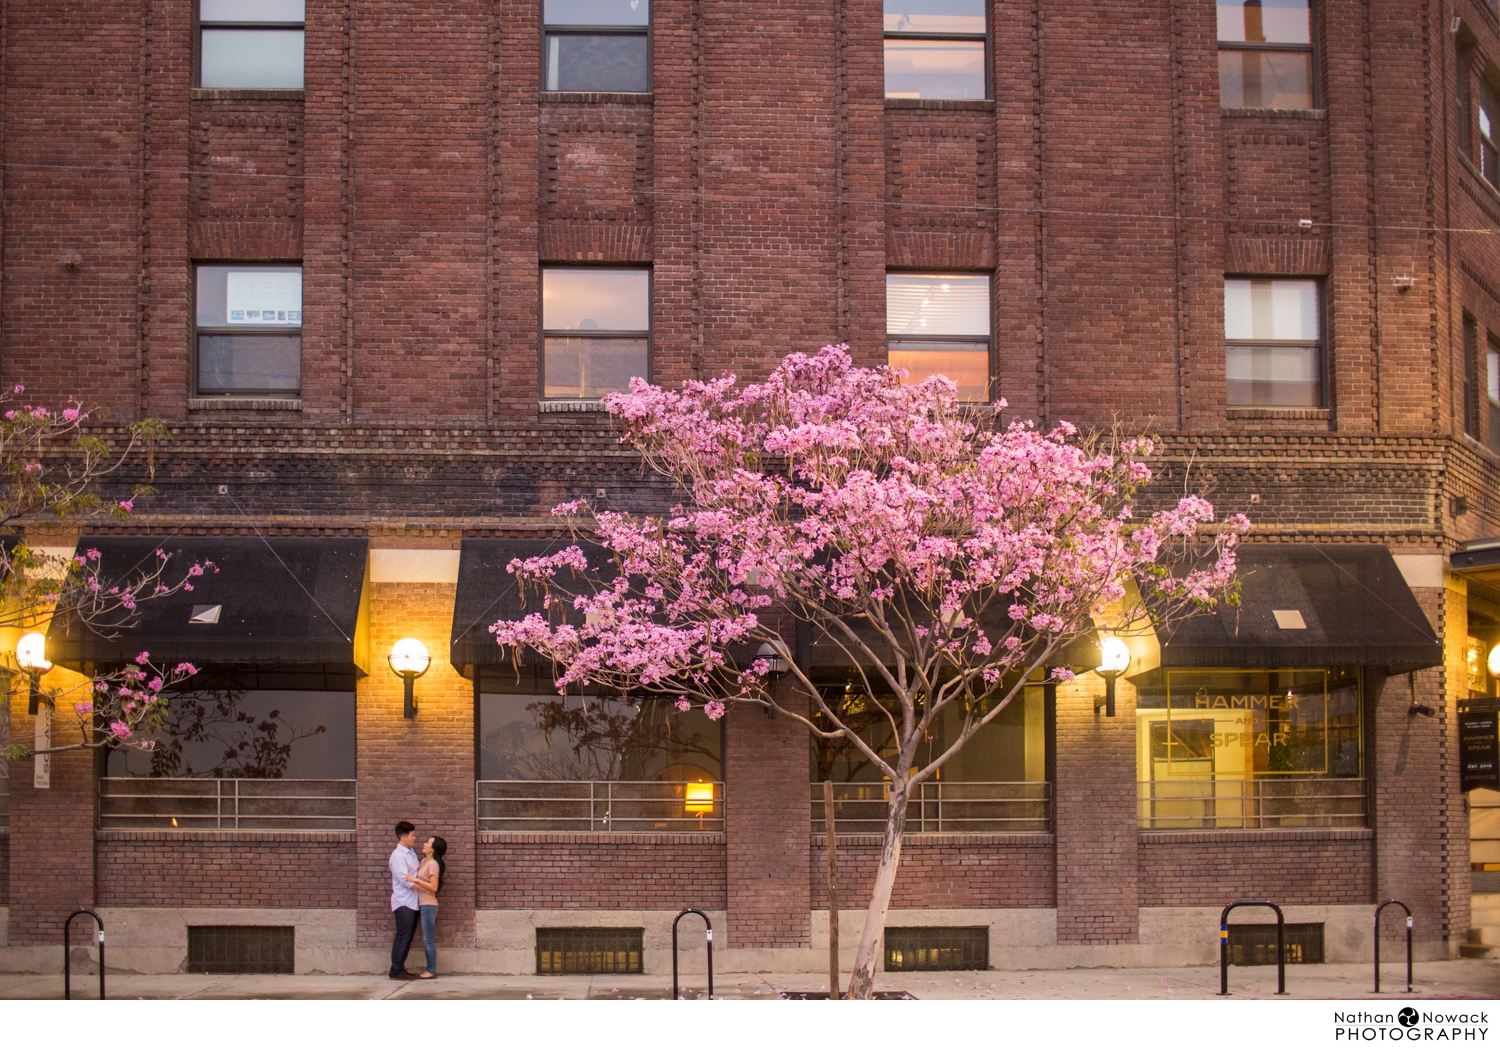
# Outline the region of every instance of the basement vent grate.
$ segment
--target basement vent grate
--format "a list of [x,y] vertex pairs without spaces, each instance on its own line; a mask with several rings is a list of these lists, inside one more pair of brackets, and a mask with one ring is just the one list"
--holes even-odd
[[188,926],[188,972],[204,974],[292,974],[295,970],[295,926]]
[[[1276,965],[1277,926],[1273,924],[1230,924],[1229,929],[1229,956],[1231,964],[1238,966]],[[1287,964],[1317,964],[1323,962],[1324,929],[1323,923],[1287,923],[1284,928],[1285,946],[1285,960]]]
[[642,928],[537,928],[536,932],[537,974],[642,974]]
[[892,972],[906,971],[981,970],[988,969],[989,927],[912,927],[908,928],[886,928],[885,933],[885,970]]

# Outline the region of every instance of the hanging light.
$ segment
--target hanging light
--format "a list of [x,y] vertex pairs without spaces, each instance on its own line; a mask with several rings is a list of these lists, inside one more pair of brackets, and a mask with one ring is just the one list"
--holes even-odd
[[17,642],[16,657],[17,664],[28,673],[30,685],[28,701],[28,715],[38,714],[40,704],[39,677],[51,669],[53,665],[45,657],[46,636],[39,632],[31,632],[22,636]]
[[1106,717],[1115,717],[1115,680],[1129,667],[1130,653],[1125,642],[1116,636],[1106,635],[1100,639],[1101,660],[1095,670],[1106,682],[1106,693],[1102,701],[1096,701],[1095,712],[1104,707]]
[[415,718],[416,708],[414,693],[414,682],[429,670],[431,659],[426,647],[418,639],[404,638],[394,644],[387,660],[393,672],[404,680],[404,697],[403,716],[408,719]]

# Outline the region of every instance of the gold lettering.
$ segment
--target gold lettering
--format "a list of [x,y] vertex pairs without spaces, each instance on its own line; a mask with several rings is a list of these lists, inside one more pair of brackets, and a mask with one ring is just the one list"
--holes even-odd
[[1195,708],[1206,708],[1210,706],[1209,696],[1201,686],[1195,696]]
[[1277,733],[1273,735],[1273,743],[1278,746],[1286,745],[1288,735],[1285,733]]
[[1219,695],[1214,698],[1212,705],[1213,709],[1228,709],[1230,706],[1226,699],[1223,695]]

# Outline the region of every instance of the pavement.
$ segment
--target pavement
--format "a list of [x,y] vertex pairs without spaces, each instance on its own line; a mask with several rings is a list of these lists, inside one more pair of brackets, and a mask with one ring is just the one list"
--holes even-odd
[[[443,975],[428,981],[392,981],[384,975],[146,975],[106,974],[106,992],[111,999],[406,999],[467,1000],[583,999],[602,1000],[670,998],[670,975],[525,976]],[[1219,993],[1218,969],[1196,968],[979,971],[880,974],[875,985],[882,998],[966,1000],[1001,999],[1209,999]],[[1417,964],[1413,993],[1405,992],[1404,965],[1389,962],[1383,969],[1381,999],[1500,999],[1500,960],[1466,959]],[[1304,999],[1373,999],[1370,964],[1288,965],[1286,977],[1288,997]],[[823,998],[828,984],[814,975],[729,973],[715,977],[714,998],[772,1001],[785,997]],[[64,981],[60,975],[0,974],[0,999],[61,999]],[[1272,998],[1277,987],[1275,966],[1230,968],[1230,992],[1235,997]],[[76,998],[95,998],[98,991],[97,975],[73,975],[73,993]],[[684,998],[702,998],[707,990],[703,974],[682,976]]]

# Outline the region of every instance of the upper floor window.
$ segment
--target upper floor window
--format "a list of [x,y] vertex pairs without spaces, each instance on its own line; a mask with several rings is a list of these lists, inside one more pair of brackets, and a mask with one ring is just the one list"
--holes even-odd
[[632,377],[649,377],[650,309],[650,270],[591,267],[549,267],[542,270],[542,396],[547,399],[596,399],[609,392],[627,389]]
[[650,88],[650,0],[543,0],[544,52],[542,63],[544,91],[565,91],[649,92]]
[[1500,341],[1491,333],[1487,341],[1486,360],[1487,421],[1488,427],[1487,444],[1491,451],[1500,453]]
[[1235,108],[1313,109],[1314,105],[1314,70],[1310,0],[1217,0],[1221,106]]
[[1464,364],[1460,385],[1463,403],[1464,432],[1476,439],[1480,437],[1478,385],[1479,377],[1479,335],[1477,322],[1473,316],[1465,312],[1463,316],[1463,342]]
[[299,393],[302,314],[302,270],[300,266],[236,265],[198,265],[196,269],[195,360],[195,391],[200,395],[249,395],[294,396]]
[[1477,94],[1477,136],[1474,157],[1484,178],[1493,185],[1500,186],[1500,153],[1497,149],[1497,143],[1500,139],[1500,105],[1495,91],[1486,80],[1481,80]]
[[199,0],[199,85],[208,88],[271,89],[304,89],[304,44],[305,0]]
[[884,0],[884,57],[885,97],[894,98],[986,99],[987,30],[985,0]]
[[1310,279],[1230,278],[1225,280],[1225,321],[1228,406],[1308,408],[1322,406],[1322,329],[1318,282]]
[[888,364],[908,370],[907,383],[916,383],[938,373],[955,382],[961,401],[980,402],[989,400],[991,367],[990,280],[987,275],[889,273],[887,279]]

